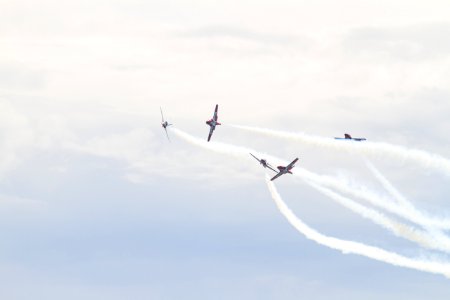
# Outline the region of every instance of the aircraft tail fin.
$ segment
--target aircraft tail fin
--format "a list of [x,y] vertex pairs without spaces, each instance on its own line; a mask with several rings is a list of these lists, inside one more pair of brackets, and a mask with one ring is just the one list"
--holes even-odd
[[352,138],[350,134],[345,133],[344,135],[346,139],[351,139]]

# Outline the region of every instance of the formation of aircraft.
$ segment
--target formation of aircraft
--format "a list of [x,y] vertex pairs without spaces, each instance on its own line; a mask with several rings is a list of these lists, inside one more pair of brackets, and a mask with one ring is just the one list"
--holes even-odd
[[249,154],[254,157],[264,168],[268,168],[275,172],[279,172],[277,171],[264,159],[259,159],[251,153]]
[[214,113],[213,118],[207,121],[206,120],[206,124],[210,126],[210,129],[207,141],[209,142],[214,131],[216,127],[216,125],[222,125],[218,122],[218,104],[216,104]]
[[367,139],[365,138],[354,138],[350,136],[352,135],[345,133],[344,136],[344,138],[339,137],[335,137],[336,140],[349,140],[360,141],[364,141]]
[[162,113],[162,109],[160,106],[161,118],[162,118],[161,125],[164,129],[168,140],[170,141],[170,139],[168,135],[167,128],[167,127],[172,125],[174,124],[169,124],[168,122],[164,120],[163,111]]
[[[296,157],[291,163],[286,166],[277,166],[278,171],[273,168],[265,159],[260,159],[251,153],[249,154],[254,157],[264,168],[267,168],[277,173],[271,180],[272,181],[285,174],[292,174],[291,170],[295,167],[295,163],[299,160]],[[218,104],[216,104],[214,112],[212,119],[205,122],[210,128],[209,134],[207,140],[209,142],[215,129],[217,125],[222,125],[218,121]],[[345,133],[344,138],[340,137],[335,137],[336,140],[344,140],[365,141],[367,138],[354,138],[349,134]],[[172,125],[165,121],[161,107],[160,108],[162,120],[161,124],[165,131],[168,139],[170,141],[167,130],[167,127]]]

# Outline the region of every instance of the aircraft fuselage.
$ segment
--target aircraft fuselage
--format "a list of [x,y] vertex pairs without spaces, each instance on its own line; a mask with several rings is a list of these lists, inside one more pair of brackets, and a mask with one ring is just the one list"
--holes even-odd
[[221,125],[218,121],[217,123],[218,117],[218,106],[217,103],[214,112],[213,118],[207,121],[206,122],[207,125],[210,126],[210,130],[207,141],[209,142],[214,131],[217,125]]
[[336,140],[347,140],[360,141],[364,141],[367,139],[365,138],[354,138],[349,134],[345,133],[347,134],[344,134],[344,138],[339,137],[335,137]]
[[284,174],[287,173],[292,174],[291,169],[294,167],[292,167],[288,169],[287,167],[281,166],[279,166],[277,167],[280,172]]
[[206,120],[206,124],[210,126],[211,127],[215,128],[216,125],[221,125],[220,123],[212,119],[207,121]]

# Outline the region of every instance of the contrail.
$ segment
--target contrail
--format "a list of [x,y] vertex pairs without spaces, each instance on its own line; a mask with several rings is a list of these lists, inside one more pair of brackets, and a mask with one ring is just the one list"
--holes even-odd
[[[334,177],[319,175],[311,172],[303,168],[297,168],[293,174],[295,176],[318,183],[325,186],[330,187],[339,191],[367,201],[373,205],[382,208],[407,220],[425,227],[434,227],[444,229],[450,229],[450,220],[448,219],[428,216],[411,206],[409,208],[399,203],[395,203],[386,198],[375,193],[362,186],[350,185],[345,181]],[[406,199],[401,201],[407,201]]]
[[365,159],[365,164],[375,177],[388,192],[399,204],[405,206],[403,207],[413,208],[413,205],[395,188],[381,173],[370,161],[366,160]]
[[384,177],[381,173],[370,161],[366,160],[365,163],[368,168],[372,173],[375,177],[394,199],[398,202],[398,204],[402,206],[404,210],[411,212],[409,214],[418,218],[426,220],[420,223],[425,227],[429,227],[428,224],[434,227],[444,227],[446,230],[449,222],[446,220],[435,220],[431,222],[429,221],[430,217],[425,215],[424,213],[419,210],[409,201],[390,183],[388,179]]
[[[450,248],[450,241],[445,237],[441,237],[438,241],[434,240],[429,236],[425,236],[422,231],[417,231],[401,223],[387,221],[385,216],[374,210],[365,207],[347,198],[333,196],[337,194],[330,191],[325,193],[327,196],[359,214],[390,230],[395,234],[400,235],[405,238],[418,243],[425,247],[448,251]],[[325,192],[324,185],[353,195],[360,198],[367,198],[369,202],[377,204],[382,207],[389,207],[392,212],[396,213],[402,208],[394,205],[388,206],[384,203],[390,201],[386,199],[381,199],[375,195],[363,190],[359,190],[354,187],[349,187],[346,183],[331,177],[318,175],[303,168],[297,168],[293,176],[298,176],[314,187],[322,186],[318,191]],[[200,147],[220,153],[231,155],[238,157],[248,156],[250,151],[251,152],[269,159],[275,161],[285,164],[281,159],[247,148],[218,142],[208,142],[193,136],[183,131],[176,128],[171,128],[172,132],[176,135],[191,143]]]
[[[381,154],[390,154],[391,156],[405,160],[409,159],[419,164],[424,167],[432,167],[438,170],[443,171],[450,176],[450,161],[440,156],[420,150],[409,149],[399,146],[383,143],[372,143],[367,141],[363,142],[339,141],[329,138],[307,135],[303,133],[293,133],[262,128],[237,125],[227,125],[232,127],[273,136],[302,141],[306,143],[341,150],[356,151],[368,154],[380,155]],[[373,204],[410,221],[425,227],[434,227],[447,230],[450,229],[450,220],[445,218],[440,218],[428,216],[415,209],[406,210],[403,206],[398,203],[392,203],[388,200],[364,188],[349,187],[346,183],[331,177],[319,176],[300,168],[293,174],[304,177],[315,177],[317,181],[323,184],[354,196],[368,201]],[[404,201],[397,195],[397,201]]]
[[[417,224],[421,225],[429,230],[432,228],[446,229],[450,229],[450,220],[445,218],[432,217],[421,211],[415,208],[415,206],[404,197],[373,165],[366,159],[366,164],[369,169],[375,177],[388,192],[397,202],[397,204],[387,205],[382,207],[389,211],[407,219]],[[377,196],[368,194],[366,199],[370,201],[375,205],[378,205],[371,201]]]
[[[380,171],[369,161],[365,159],[365,164],[375,177],[388,192],[405,210],[409,211],[411,215],[415,215],[419,218],[429,219],[429,217],[425,216],[421,211],[416,209],[414,205],[409,201],[390,183],[388,179],[384,177]],[[446,244],[450,243],[448,236],[443,233],[440,229],[434,227],[423,225],[428,232],[436,239],[440,240],[441,242]],[[430,222],[425,222],[423,223],[427,224]]]
[[439,250],[446,252],[450,252],[450,240],[442,238],[441,236],[435,237],[427,232],[412,227],[396,221],[382,214],[375,210],[362,205],[348,198],[338,194],[318,184],[305,180],[305,182],[323,194],[363,217],[371,220],[375,223],[390,231],[395,235],[406,239],[416,243],[426,248]]
[[207,142],[206,140],[200,139],[189,134],[179,129],[175,128],[170,128],[171,131],[178,136],[188,142],[197,146],[220,153],[221,153],[237,157],[248,156],[250,152],[276,162],[285,164],[286,162],[276,157],[263,153],[256,151],[252,149],[219,142],[211,141],[213,142]]
[[450,160],[436,154],[429,153],[425,151],[416,149],[411,149],[396,145],[386,143],[365,141],[364,142],[344,141],[338,141],[331,138],[327,138],[305,134],[306,133],[295,133],[256,127],[237,125],[229,125],[228,126],[253,132],[292,140],[298,141],[312,145],[329,148],[337,150],[345,150],[349,152],[356,152],[374,156],[387,155],[402,161],[407,160],[417,164],[425,168],[431,168],[444,173],[445,175],[450,176]]
[[[402,200],[405,205],[398,203],[394,203],[388,199],[381,196],[369,190],[363,186],[349,185],[346,181],[338,179],[334,177],[319,175],[309,171],[304,168],[299,168],[294,171],[293,175],[300,178],[308,183],[312,182],[322,186],[329,187],[339,191],[353,196],[357,198],[362,199],[376,206],[416,224],[420,225],[428,231],[435,241],[442,245],[440,248],[434,247],[432,248],[448,251],[450,248],[450,238],[437,229],[450,229],[450,220],[429,216],[418,210],[413,206],[403,197]],[[402,194],[397,192],[397,196]]]
[[290,223],[293,226],[307,238],[327,247],[338,250],[345,254],[350,253],[360,255],[397,266],[409,268],[436,274],[441,274],[450,279],[450,264],[444,262],[416,259],[403,256],[394,252],[387,251],[383,249],[357,242],[330,237],[322,234],[313,229],[307,225],[295,215],[283,201],[272,181],[269,180],[269,176],[265,178],[272,197],[281,213],[283,214]]

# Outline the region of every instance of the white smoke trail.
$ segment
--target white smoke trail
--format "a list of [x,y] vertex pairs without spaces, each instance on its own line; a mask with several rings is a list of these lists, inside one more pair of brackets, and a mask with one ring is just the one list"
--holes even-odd
[[298,177],[315,182],[324,186],[330,187],[339,191],[367,201],[373,205],[384,209],[414,223],[428,228],[433,227],[443,229],[450,229],[450,220],[448,219],[430,216],[427,215],[418,210],[404,206],[399,203],[395,203],[390,200],[375,193],[360,185],[349,185],[346,181],[338,179],[334,177],[318,175],[303,168],[297,168],[293,174]]
[[[337,141],[333,139],[307,135],[302,133],[292,133],[261,128],[237,125],[227,125],[232,127],[273,136],[281,137],[289,139],[299,140],[310,144],[338,149],[344,149],[350,151],[357,151],[370,154],[390,154],[402,159],[409,159],[426,167],[433,167],[438,170],[447,172],[450,171],[450,161],[442,157],[419,150],[409,149],[399,146],[382,143],[343,141]],[[299,169],[293,174],[305,178],[310,178],[320,184],[335,188],[340,191],[368,201],[373,205],[377,206],[408,220],[415,223],[428,228],[432,227],[449,230],[450,228],[450,220],[445,218],[432,217],[413,209],[406,210],[403,206],[392,202],[362,187],[351,187],[347,183],[337,179],[325,176],[319,176],[303,169]],[[403,200],[396,194],[398,202]]]
[[372,173],[382,185],[398,202],[403,208],[403,212],[408,215],[412,217],[411,221],[421,225],[435,238],[433,239],[439,240],[442,244],[446,244],[450,243],[450,240],[447,235],[443,233],[441,229],[448,229],[449,222],[444,219],[439,219],[433,218],[421,211],[417,209],[389,182],[373,164],[366,160],[366,164],[369,169]]
[[359,215],[370,220],[388,230],[398,237],[401,237],[416,243],[426,248],[438,250],[450,253],[450,240],[440,236],[430,235],[427,231],[420,230],[396,221],[382,214],[375,210],[362,205],[350,199],[336,193],[318,184],[305,180],[305,182],[323,194],[339,203],[340,204],[348,208]]
[[[347,201],[337,197],[332,197],[332,194],[327,193],[331,198],[355,212],[369,218],[376,223],[407,239],[417,242],[426,247],[447,251],[450,249],[450,241],[444,237],[436,241],[429,237],[422,236],[423,232],[415,230],[401,223],[391,224],[388,225],[386,219],[382,215],[375,211],[358,204],[348,199]],[[370,194],[370,191],[359,190],[353,187],[349,187],[346,183],[327,176],[321,176],[311,172],[303,168],[299,168],[295,170],[294,175],[299,177],[311,184],[311,183],[322,186],[329,186],[341,191],[349,193],[361,198],[365,198],[369,199],[371,203],[376,203],[380,206],[385,207],[390,207],[392,211],[396,212],[401,209],[397,206],[391,207],[383,203],[389,200],[381,199],[374,194]],[[231,155],[238,157],[248,156],[250,152],[260,156],[285,164],[287,164],[280,159],[266,154],[262,154],[252,149],[216,142],[208,142],[190,135],[181,130],[175,128],[171,128],[172,132],[178,136],[191,143],[200,147],[220,153]]]
[[[450,228],[450,220],[427,215],[416,209],[403,197],[397,192],[402,198],[404,205],[400,203],[393,203],[388,199],[382,197],[362,186],[350,185],[345,181],[333,177],[320,175],[313,173],[303,168],[297,168],[293,175],[300,178],[308,183],[312,182],[322,186],[330,187],[341,192],[351,195],[357,198],[365,200],[378,207],[382,208],[415,224],[421,225],[429,233],[425,235],[422,231],[416,232],[420,235],[426,236],[427,243],[421,243],[423,246],[448,252],[450,248],[450,238],[438,229],[446,229]],[[411,236],[407,234],[408,231],[400,231],[404,234],[403,237],[411,240]],[[401,224],[411,231],[415,231],[411,227]],[[330,193],[327,193],[328,196],[335,200]],[[416,237],[416,240],[426,241]],[[376,220],[372,219],[374,222],[379,224]],[[347,206],[351,210],[353,207]]]
[[336,140],[332,138],[327,138],[299,133],[288,132],[255,127],[238,125],[227,125],[232,127],[266,135],[288,139],[298,141],[312,145],[329,148],[336,150],[342,150],[376,156],[390,156],[393,158],[400,160],[407,160],[425,168],[431,168],[444,173],[445,175],[450,176],[450,160],[436,154],[429,153],[425,151],[416,149],[409,149],[401,146],[385,143],[365,141],[360,142]]
[[197,146],[220,153],[231,155],[236,157],[249,156],[250,152],[258,156],[263,157],[281,164],[286,164],[286,162],[276,157],[247,148],[214,141],[208,142],[206,140],[200,139],[189,134],[179,129],[175,128],[170,128],[171,131],[178,136],[188,142]]
[[[434,226],[437,222],[429,222],[430,217],[426,215],[418,209],[409,201],[390,183],[388,179],[384,177],[378,169],[370,162],[367,160],[365,160],[366,165],[375,177],[388,192],[403,208],[403,210],[409,211],[409,215],[425,220],[424,222],[421,222],[424,227],[431,227],[429,225]],[[447,225],[448,221],[442,220],[437,225]],[[447,230],[446,226],[443,227]],[[443,222],[446,224],[441,224]],[[428,228],[429,230],[432,228]],[[438,226],[436,227],[442,227]]]
[[[409,201],[390,183],[388,179],[384,177],[378,169],[369,161],[365,160],[366,165],[375,177],[394,199],[403,207],[405,211],[408,211],[410,215],[415,216],[421,219],[431,219],[427,216],[422,212],[414,207],[415,206]],[[446,244],[450,242],[449,238],[440,230],[437,228],[423,225],[428,232],[436,239]],[[423,223],[428,224],[428,221]]]
[[396,199],[398,203],[405,207],[409,208],[413,208],[413,205],[395,188],[381,173],[372,163],[367,160],[365,160],[365,164],[375,177],[388,192],[388,193],[392,195],[394,199]]
[[387,251],[383,249],[357,242],[330,237],[322,234],[313,229],[307,225],[295,215],[283,201],[272,181],[271,182],[268,177],[266,179],[268,187],[272,197],[281,213],[283,214],[290,223],[293,226],[307,238],[327,247],[338,250],[345,254],[350,253],[360,255],[397,266],[409,268],[436,274],[441,274],[450,279],[450,265],[446,262],[426,260],[405,257],[394,252]]

